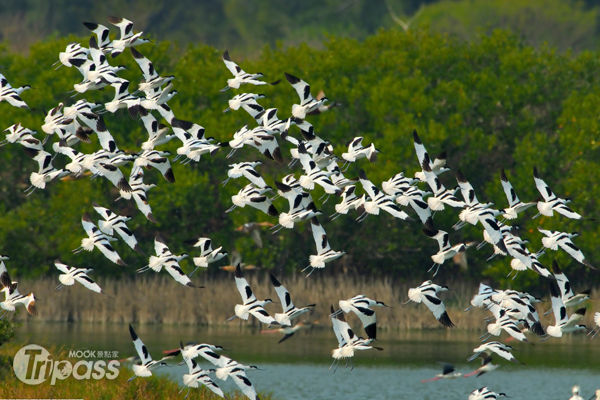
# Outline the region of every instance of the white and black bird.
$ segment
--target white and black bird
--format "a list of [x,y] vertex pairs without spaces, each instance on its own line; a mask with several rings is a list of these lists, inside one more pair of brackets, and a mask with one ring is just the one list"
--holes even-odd
[[263,94],[244,93],[242,94],[238,94],[228,101],[229,107],[222,112],[225,113],[231,110],[237,110],[243,106],[253,107],[253,108],[261,111],[265,109],[256,102],[258,101],[256,100],[267,97]]
[[[196,388],[200,387],[200,384],[206,386],[211,391],[222,398],[226,398],[221,388],[216,384],[213,381],[208,374],[209,372],[213,372],[213,370],[204,371],[193,358],[184,358],[184,359],[188,366],[188,373],[183,375],[182,378],[184,386],[180,392],[186,387],[188,387],[188,392],[184,398],[184,399],[188,397],[191,388]],[[183,355],[183,346],[181,343],[181,350]]]
[[299,182],[302,187],[308,190],[313,190],[316,183],[323,188],[327,194],[334,194],[337,196],[341,195],[342,190],[333,183],[329,178],[332,173],[323,171],[318,167],[312,157],[308,152],[303,142],[298,144],[298,156],[305,174],[299,178]]
[[100,231],[92,221],[88,213],[85,213],[82,217],[82,225],[88,236],[88,238],[82,239],[81,246],[72,251],[76,254],[82,251],[92,251],[95,247],[99,249],[107,259],[121,266],[127,266],[127,264],[123,261],[119,255],[110,244],[111,241],[117,241],[117,239],[106,235]]
[[493,392],[486,387],[481,388],[474,391],[469,394],[468,400],[495,400],[502,397],[511,397],[503,393],[497,393]]
[[193,284],[188,276],[184,273],[179,264],[179,262],[188,257],[188,253],[183,253],[178,256],[173,254],[167,245],[165,239],[160,235],[155,236],[155,250],[156,256],[150,256],[148,265],[137,270],[136,272],[141,273],[151,269],[159,273],[163,267],[178,283],[188,287],[196,288],[197,286]]
[[588,335],[592,334],[591,340],[592,339],[594,339],[596,335],[600,332],[600,312],[596,312],[594,316],[594,320],[595,326],[588,334]]
[[235,179],[239,178],[243,176],[246,178],[257,187],[261,189],[268,187],[262,176],[254,168],[263,163],[257,160],[253,162],[245,162],[233,164],[228,165],[230,168],[227,173],[229,178],[223,182],[223,187],[227,184],[230,179]]
[[489,301],[488,310],[491,311],[496,321],[487,325],[487,329],[488,333],[483,335],[480,338],[483,342],[493,335],[494,336],[499,336],[503,330],[516,339],[522,342],[529,343],[529,341],[526,337],[516,325],[516,323],[512,320],[507,311],[497,304],[492,301]]
[[380,151],[376,149],[374,143],[368,146],[363,146],[362,142],[364,138],[359,136],[352,139],[347,143],[348,151],[342,154],[342,158],[346,161],[342,168],[345,172],[351,163],[355,162],[360,159],[367,158],[371,163],[375,163],[377,160],[377,155]]
[[283,313],[275,313],[274,317],[281,326],[291,326],[291,320],[307,312],[317,304],[309,304],[301,308],[297,308],[293,303],[289,292],[271,273],[270,275],[271,281],[276,291],[281,303],[283,309]]
[[108,21],[120,29],[120,35],[119,39],[114,39],[111,43],[111,56],[114,58],[120,54],[128,47],[132,47],[151,42],[150,40],[141,38],[143,32],[133,33],[133,22],[121,17],[109,16]]
[[493,360],[491,356],[484,354],[479,355],[482,359],[482,365],[478,368],[472,372],[464,375],[465,378],[475,375],[478,377],[488,372],[491,372],[497,369],[501,364],[493,364]]
[[233,206],[226,210],[226,213],[233,211],[237,207],[243,208],[247,205],[262,211],[267,215],[278,216],[279,214],[277,210],[271,202],[271,201],[264,193],[271,189],[267,187],[267,189],[258,189],[252,184],[248,184],[239,191],[237,195],[232,196]]
[[408,186],[405,190],[396,192],[393,196],[397,196],[395,200],[397,204],[404,206],[410,205],[411,207],[417,214],[422,223],[425,224],[428,219],[432,217],[432,211],[424,197],[432,194],[432,192],[422,190],[415,186]]
[[337,366],[342,359],[349,359],[351,364],[351,371],[354,367],[352,361],[355,350],[365,350],[374,349],[379,351],[383,351],[383,348],[372,346],[371,347],[372,339],[363,339],[355,334],[346,321],[343,313],[336,313],[332,305],[331,308],[331,315],[334,332],[338,341],[338,348],[332,350],[332,356],[334,360],[329,370],[335,366],[334,373],[337,369]]
[[225,381],[230,377],[242,392],[246,396],[251,400],[260,400],[253,385],[247,377],[245,371],[254,369],[258,371],[258,367],[254,366],[246,366],[226,357],[221,356],[224,362],[224,365],[216,369],[216,377],[221,380]]
[[361,169],[359,175],[360,182],[370,198],[370,200],[364,202],[364,213],[357,220],[362,221],[370,214],[375,215],[379,215],[380,210],[386,211],[394,217],[399,219],[412,221],[413,219],[410,217],[394,203],[395,198],[387,195],[380,191],[367,177],[365,171]]
[[0,292],[5,292],[5,300],[0,303],[0,310],[2,310],[2,314],[0,314],[0,320],[9,312],[14,312],[19,304],[22,304],[30,315],[34,316],[38,315],[37,309],[35,305],[35,297],[33,293],[29,293],[28,295],[24,295],[20,294],[17,288],[18,287],[18,283],[11,280],[5,265],[4,262],[9,257],[0,255]]
[[128,382],[138,377],[148,377],[152,375],[152,371],[164,366],[169,366],[167,363],[161,360],[153,360],[143,342],[138,336],[131,325],[129,325],[129,331],[135,348],[142,364],[133,364],[132,368],[134,375],[128,379]]
[[235,89],[239,88],[241,84],[266,85],[274,85],[279,84],[280,80],[270,83],[258,80],[260,78],[264,76],[263,73],[257,73],[253,74],[247,73],[239,67],[236,63],[232,61],[229,55],[228,50],[223,53],[222,58],[227,68],[235,77],[227,80],[227,86],[220,90],[222,92],[227,90],[231,88]]
[[433,276],[435,277],[441,265],[447,260],[452,258],[462,252],[466,251],[467,247],[468,246],[463,243],[457,245],[451,246],[449,240],[449,235],[446,231],[439,230],[434,226],[432,218],[428,218],[422,231],[425,235],[437,241],[439,246],[439,252],[431,256],[434,263],[432,266],[427,272],[431,271],[434,267],[438,266]]
[[148,202],[147,191],[156,186],[155,184],[146,184],[143,182],[144,172],[141,170],[136,173],[132,174],[128,182],[131,188],[131,192],[120,191],[121,198],[129,199],[133,198],[137,207],[149,221],[155,223],[157,222],[152,213],[151,207]]
[[134,235],[129,229],[125,223],[129,221],[133,218],[132,217],[126,216],[121,216],[104,207],[99,206],[96,202],[92,203],[94,209],[105,219],[98,221],[98,226],[101,231],[108,235],[113,235],[115,231],[127,244],[131,248],[135,251],[141,254],[145,254],[138,245],[138,242]]
[[313,217],[321,215],[321,211],[317,210],[313,202],[307,205],[304,204],[305,194],[293,188],[278,181],[275,182],[279,194],[288,200],[290,208],[288,212],[283,212],[279,214],[279,223],[271,228],[275,233],[283,228],[292,229],[296,223],[311,219]]
[[83,286],[92,291],[98,293],[106,294],[97,283],[92,280],[87,274],[94,270],[90,268],[77,268],[66,265],[57,259],[54,263],[57,269],[63,273],[59,275],[59,280],[61,284],[57,286],[55,290],[59,290],[63,288],[61,287],[73,285],[76,281],[82,284]]
[[3,74],[0,73],[0,102],[5,101],[11,105],[20,108],[29,109],[29,106],[22,99],[16,89],[12,87]]
[[512,354],[511,351],[514,350],[511,346],[495,341],[491,342],[484,343],[478,347],[473,350],[474,354],[470,357],[469,357],[467,361],[471,361],[478,357],[482,354],[491,355],[494,353],[503,358],[509,361],[520,364]]
[[[436,176],[440,175],[445,172],[451,170],[445,167],[446,163],[447,153],[444,151],[437,156],[433,162],[429,159],[430,157],[416,130],[413,130],[413,139],[415,150],[420,166],[424,166],[423,165],[425,158],[426,153],[429,160],[430,161],[426,164],[429,168],[431,173],[432,173]],[[421,181],[426,181],[425,170],[415,173],[415,178]]]
[[417,303],[423,302],[429,309],[437,320],[445,327],[450,328],[454,327],[454,325],[450,319],[446,311],[445,306],[441,299],[437,295],[436,293],[449,290],[447,286],[442,286],[434,284],[431,280],[423,282],[418,288],[410,288],[408,292],[409,300],[402,305],[402,307],[406,306],[410,301]]
[[[589,299],[591,291],[590,289],[575,294],[572,289],[571,283],[559,266],[556,260],[552,260],[552,272],[555,278],[560,290],[561,298],[565,307],[572,307],[576,306]],[[553,309],[552,309],[545,313],[545,315],[553,312]]]
[[366,199],[366,194],[359,197],[355,194],[356,190],[356,186],[352,185],[344,188],[344,189],[341,195],[342,202],[335,205],[336,212],[329,217],[333,220],[338,218],[339,216],[348,214],[349,211],[353,209],[357,210],[364,206]]
[[242,298],[243,304],[236,305],[234,309],[235,315],[227,320],[230,321],[236,318],[247,320],[250,314],[257,318],[260,322],[271,325],[281,325],[278,321],[268,314],[268,313],[264,308],[265,305],[274,302],[270,299],[266,299],[261,301],[257,299],[244,276],[241,269],[240,264],[237,264],[235,271],[235,276],[236,286]]
[[132,174],[136,173],[141,170],[141,167],[152,167],[157,169],[169,183],[175,183],[175,179],[171,165],[167,156],[171,154],[168,152],[163,152],[149,149],[144,151],[134,160],[134,166],[132,170]]
[[570,209],[566,204],[571,202],[571,199],[558,197],[540,177],[536,166],[533,169],[534,180],[537,188],[543,198],[543,201],[538,201],[537,206],[539,213],[532,218],[536,218],[541,215],[552,217],[554,211],[570,219],[584,219],[584,217]]
[[160,76],[156,71],[152,62],[147,58],[142,55],[139,51],[132,47],[130,49],[131,53],[143,74],[144,80],[139,84],[138,91],[142,91],[146,93],[151,93],[152,89],[159,88],[177,78],[173,75],[165,76]]
[[565,232],[544,230],[538,227],[539,231],[547,237],[542,238],[543,250],[548,249],[556,251],[559,247],[568,253],[573,258],[580,263],[592,269],[596,269],[587,259],[579,248],[570,240],[580,235],[578,232],[567,233]]
[[292,114],[295,118],[304,119],[307,113],[309,113],[315,110],[325,102],[329,100],[324,96],[318,100],[313,97],[310,92],[310,85],[301,79],[285,72],[285,76],[287,80],[297,92],[300,99],[300,104],[294,104],[292,107]]
[[562,300],[561,294],[555,283],[550,282],[551,301],[555,320],[555,325],[549,326],[546,329],[547,334],[546,339],[550,337],[561,337],[565,334],[581,330],[587,330],[587,326],[578,323],[583,319],[586,313],[586,308],[580,308],[568,317],[567,310]]
[[455,372],[456,368],[452,365],[448,363],[441,362],[437,362],[441,365],[442,365],[443,369],[442,373],[438,374],[433,378],[420,381],[422,382],[420,383],[424,383],[441,379],[454,379],[463,376],[461,372]]
[[335,312],[334,316],[342,312],[347,313],[352,312],[358,316],[362,323],[368,339],[376,340],[377,326],[376,312],[370,308],[375,306],[384,307],[389,307],[383,302],[371,299],[361,294],[346,300],[340,300],[339,305],[340,309]]
[[516,219],[518,214],[537,204],[533,202],[524,203],[520,201],[512,185],[508,179],[504,170],[502,167],[500,175],[502,185],[506,196],[509,203],[509,207],[502,210],[504,218],[511,220]]
[[344,251],[338,251],[332,250],[329,243],[327,234],[323,227],[318,220],[316,216],[311,219],[311,226],[313,237],[317,250],[317,255],[310,255],[309,258],[310,265],[301,271],[304,271],[309,268],[312,268],[311,272],[307,274],[307,277],[311,275],[314,271],[316,269],[324,268],[326,263],[330,262],[346,254]]
[[222,246],[219,247],[213,250],[212,247],[212,239],[204,237],[200,237],[200,238],[190,241],[185,242],[201,249],[201,253],[199,257],[194,257],[193,261],[197,268],[188,275],[191,277],[198,268],[202,267],[206,268],[210,264],[218,261],[222,259],[228,255],[227,252],[221,252]]

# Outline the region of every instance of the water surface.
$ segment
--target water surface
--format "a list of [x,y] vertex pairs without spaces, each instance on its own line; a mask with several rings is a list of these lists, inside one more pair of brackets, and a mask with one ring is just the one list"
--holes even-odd
[[[280,399],[413,399],[466,399],[469,392],[485,385],[497,392],[504,392],[516,399],[569,399],[572,385],[581,385],[584,399],[588,399],[595,389],[600,389],[600,338],[592,341],[584,335],[574,335],[531,345],[512,342],[515,357],[527,365],[517,365],[496,357],[494,362],[503,365],[498,370],[478,378],[472,377],[421,383],[421,380],[431,378],[441,371],[436,361],[452,362],[462,374],[479,367],[479,360],[467,363],[473,348],[479,345],[479,333],[452,330],[408,331],[379,331],[377,345],[385,349],[380,352],[372,350],[357,353],[354,358],[354,370],[341,364],[335,374],[329,370],[332,361],[331,352],[337,345],[332,329],[326,326],[301,331],[288,341],[278,344],[280,333],[262,333],[233,322],[231,327],[213,327],[146,325],[133,326],[155,359],[160,357],[163,350],[177,348],[180,340],[217,344],[227,348],[224,354],[246,365],[258,365],[262,370],[248,372],[248,376],[260,392],[271,392]],[[126,324],[107,324],[29,323],[18,329],[17,341],[51,346],[106,351],[118,351],[120,359],[136,354]],[[187,367],[177,366],[158,371],[180,381]],[[227,390],[235,390],[235,386],[229,381],[217,383]],[[210,368],[210,364],[202,363],[203,367]]]

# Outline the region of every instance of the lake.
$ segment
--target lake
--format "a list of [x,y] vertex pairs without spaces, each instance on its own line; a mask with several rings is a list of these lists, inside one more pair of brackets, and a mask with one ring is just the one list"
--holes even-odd
[[[466,362],[474,347],[478,347],[480,333],[450,330],[396,331],[378,331],[378,346],[385,348],[380,352],[373,350],[357,352],[354,358],[354,369],[344,368],[343,361],[335,374],[329,370],[332,361],[331,350],[338,346],[330,325],[325,324],[301,331],[287,341],[277,345],[281,335],[277,333],[261,333],[234,322],[228,327],[208,327],[160,325],[134,325],[136,332],[144,342],[153,358],[159,358],[164,350],[177,348],[180,340],[184,342],[195,341],[220,345],[227,349],[224,354],[246,365],[257,365],[262,371],[250,371],[247,375],[260,392],[272,392],[277,399],[391,399],[466,399],[471,391],[487,385],[495,392],[504,392],[516,399],[564,400],[571,398],[571,387],[576,384],[581,386],[582,396],[587,400],[600,386],[600,337],[593,341],[584,335],[573,335],[560,339],[554,338],[542,343],[533,338],[535,345],[512,342],[515,357],[527,365],[517,365],[495,356],[494,362],[502,365],[500,369],[477,378],[473,377],[420,383],[442,371],[436,361],[453,363],[459,372],[468,373],[480,366],[480,361]],[[17,330],[17,342],[102,351],[118,351],[118,358],[134,355],[135,351],[126,324],[27,323]],[[182,374],[187,372],[187,366],[176,366],[156,371],[181,381]],[[235,386],[229,381],[216,381],[225,390],[236,390]],[[210,368],[208,363],[202,362],[203,367]]]

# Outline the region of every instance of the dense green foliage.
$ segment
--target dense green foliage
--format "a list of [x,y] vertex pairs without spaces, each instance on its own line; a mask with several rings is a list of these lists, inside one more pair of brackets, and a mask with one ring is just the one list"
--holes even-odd
[[162,0],[106,0],[101,2],[90,0],[54,0],[50,2],[35,0],[5,0],[0,3],[0,41],[8,41],[14,51],[25,53],[30,45],[43,38],[89,34],[80,21],[97,22],[111,27],[106,20],[105,15],[118,15],[134,20],[136,30],[141,30],[158,40],[166,40],[184,45],[202,43],[221,49],[228,49],[240,54],[256,56],[263,46],[284,43],[287,47],[304,43],[320,47],[328,35],[362,40],[382,28],[402,29],[394,20],[395,16],[407,22],[414,18],[410,27],[427,26],[434,31],[455,34],[467,40],[477,39],[480,29],[490,32],[495,28],[509,29],[523,36],[528,44],[539,45],[547,42],[552,46],[564,50],[596,49],[600,31],[597,2],[590,0],[439,0],[277,0],[253,2],[237,0],[180,0],[175,2]]
[[[360,135],[383,151],[376,165],[363,161],[351,167],[345,176],[355,176],[362,167],[376,185],[402,170],[409,176],[419,169],[412,142],[412,129],[417,129],[431,155],[447,149],[451,169],[460,169],[477,190],[480,201],[492,201],[500,208],[508,205],[499,181],[499,168],[504,167],[521,200],[530,201],[539,197],[531,175],[534,164],[558,195],[574,197],[574,208],[586,216],[596,215],[600,190],[598,182],[598,107],[600,103],[600,65],[597,53],[584,52],[573,59],[544,47],[536,51],[509,33],[496,31],[470,44],[441,34],[389,30],[360,42],[349,39],[330,38],[323,50],[303,46],[275,50],[265,49],[259,59],[241,63],[246,71],[262,71],[271,79],[279,79],[287,71],[310,82],[314,94],[323,88],[329,98],[344,105],[330,112],[308,118],[318,135],[331,141],[340,156],[348,139]],[[238,249],[246,262],[281,271],[299,270],[308,265],[308,256],[316,251],[309,227],[303,226],[272,236],[264,231],[265,247],[259,250],[247,236],[238,235],[233,228],[249,221],[277,220],[253,209],[239,209],[224,215],[233,195],[247,183],[238,179],[221,188],[228,164],[245,160],[263,160],[258,170],[270,184],[291,172],[299,175],[299,167],[287,168],[290,144],[283,144],[284,166],[265,159],[256,150],[244,148],[227,161],[225,150],[196,164],[173,166],[177,182],[169,185],[157,171],[146,172],[146,180],[160,185],[148,194],[158,225],[148,222],[130,201],[113,202],[119,193],[104,179],[55,182],[27,197],[21,192],[29,185],[28,176],[38,166],[24,155],[17,144],[0,149],[0,254],[10,254],[9,267],[15,275],[32,277],[55,272],[51,262],[57,258],[76,266],[94,265],[97,274],[129,273],[147,262],[145,257],[137,255],[121,242],[114,245],[130,267],[117,267],[97,251],[71,256],[84,234],[79,221],[83,212],[93,213],[92,200],[121,213],[135,216],[129,224],[147,253],[153,253],[153,235],[163,233],[174,252],[196,252],[181,242],[194,236],[207,235],[226,250]],[[350,215],[331,222],[321,217],[333,248],[349,254],[328,266],[321,274],[348,272],[425,279],[438,244],[422,235],[420,222],[404,222],[383,213],[358,225]],[[208,46],[190,46],[183,50],[163,42],[138,48],[162,74],[176,74],[178,95],[169,103],[178,118],[197,122],[220,141],[229,140],[238,128],[255,122],[243,111],[222,114],[233,91],[218,93],[230,75],[220,58],[220,52]],[[5,51],[0,56],[5,75],[15,87],[27,83],[37,88],[22,95],[36,111],[19,110],[1,103],[0,126],[5,127],[17,122],[37,130],[43,122],[42,109],[50,109],[60,101],[73,102],[65,93],[79,80],[78,72],[63,67],[56,72],[49,67],[72,37],[34,45],[27,57]],[[599,262],[600,252],[595,245],[599,231],[597,223],[568,220],[560,216],[531,220],[533,209],[516,221],[534,252],[542,245],[536,227],[582,232],[575,241],[594,264]],[[508,258],[496,258],[491,264],[484,261],[492,253],[489,246],[480,251],[468,250],[469,268],[463,271],[449,261],[440,269],[441,280],[453,274],[476,280],[487,275],[501,280],[510,270]],[[122,149],[137,151],[146,134],[140,121],[133,121],[123,112],[105,115],[106,124]],[[279,108],[279,118],[287,117],[298,96],[285,80],[278,86],[240,89],[268,95],[260,104]],[[555,255],[574,282],[598,283],[597,275],[560,252],[543,256],[541,262],[548,266]],[[125,53],[115,60],[130,67],[120,75],[137,83],[141,76],[130,54]],[[447,209],[434,217],[437,227],[449,231],[458,218],[458,211]],[[451,242],[481,240],[481,227],[468,227],[451,235]],[[513,281],[515,288],[547,283],[530,271]],[[89,101],[106,101],[113,96],[113,89],[85,94]],[[80,150],[88,153],[99,148],[95,137],[92,144],[78,144]],[[441,176],[447,188],[457,185],[452,172]],[[321,207],[326,215],[333,213],[334,197]],[[282,199],[276,201],[277,209],[287,211],[287,202]],[[163,147],[174,152],[178,144],[173,141]],[[54,162],[61,166],[68,161],[59,155]],[[312,196],[317,200],[323,192],[318,188]],[[290,133],[299,138],[296,127]]]
[[[7,349],[6,348],[6,344],[15,336],[15,327],[21,324],[12,321],[12,318],[3,318],[0,322],[0,347],[4,346],[3,350]],[[0,379],[6,379],[10,372],[12,368],[13,358],[12,356],[3,352],[0,352]]]
[[424,8],[424,10],[414,22],[415,26],[428,26],[432,30],[456,35],[466,40],[474,39],[479,29],[489,33],[498,28],[510,30],[523,37],[526,43],[537,46],[547,43],[560,49],[571,49],[575,51],[580,51],[584,49],[596,49],[599,30],[598,17],[598,8],[586,7],[583,2],[577,1],[551,0],[520,0],[516,1],[496,0],[444,0]]

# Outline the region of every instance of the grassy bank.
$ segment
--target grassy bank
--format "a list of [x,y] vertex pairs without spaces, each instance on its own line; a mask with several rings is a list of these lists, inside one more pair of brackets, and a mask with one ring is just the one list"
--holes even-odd
[[[49,380],[38,385],[29,385],[21,382],[11,370],[2,376],[2,383],[0,387],[0,398],[7,399],[20,398],[63,399],[86,399],[103,400],[123,399],[132,400],[138,399],[149,400],[162,400],[184,398],[187,389],[179,395],[181,388],[178,383],[166,377],[153,376],[148,378],[137,378],[130,382],[126,382],[133,374],[129,368],[120,368],[118,376],[114,379],[90,379],[78,380],[72,377],[59,381],[54,385],[50,385]],[[202,387],[191,390],[188,399],[205,400],[221,399],[209,391]],[[54,348],[50,348],[50,352],[56,360],[69,360],[67,351]],[[0,355],[14,355],[19,347],[11,346],[3,346]],[[237,390],[236,392],[226,393],[228,400],[240,400],[246,398]],[[272,400],[271,395],[259,394],[260,398],[264,400]]]
[[[93,293],[79,285],[64,288],[58,292],[54,290],[58,281],[46,278],[27,282],[27,290],[33,291],[41,300],[37,305],[39,315],[36,320],[58,322],[143,323],[222,325],[233,315],[234,306],[241,301],[232,276],[212,279],[202,277],[194,280],[205,288],[191,289],[177,284],[169,277],[147,276],[134,279],[102,279],[98,282],[111,297]],[[296,306],[317,303],[315,309],[306,315],[306,319],[323,321],[327,319],[330,305],[358,294],[363,294],[386,303],[393,308],[378,310],[378,324],[381,328],[394,329],[425,329],[441,327],[427,311],[425,306],[412,304],[404,308],[399,307],[407,298],[407,292],[410,287],[415,287],[422,282],[397,283],[387,279],[356,278],[344,275],[324,278],[312,277],[308,280],[302,275],[282,277],[281,282],[290,292]],[[440,295],[446,305],[450,317],[458,329],[475,330],[486,329],[481,319],[487,314],[481,310],[464,311],[478,286],[457,281],[447,283],[451,290]],[[247,273],[248,282],[259,299],[270,298],[279,301],[267,274]],[[281,304],[270,304],[265,307],[269,313],[281,312]],[[538,304],[538,310],[542,312],[551,307],[549,302]],[[32,319],[27,313],[18,313],[17,319]],[[551,316],[543,320],[544,324],[555,322]],[[597,289],[591,293],[593,298],[599,298],[599,293]],[[246,323],[258,325],[256,320],[252,318]],[[586,322],[592,324],[591,315],[587,315]]]

